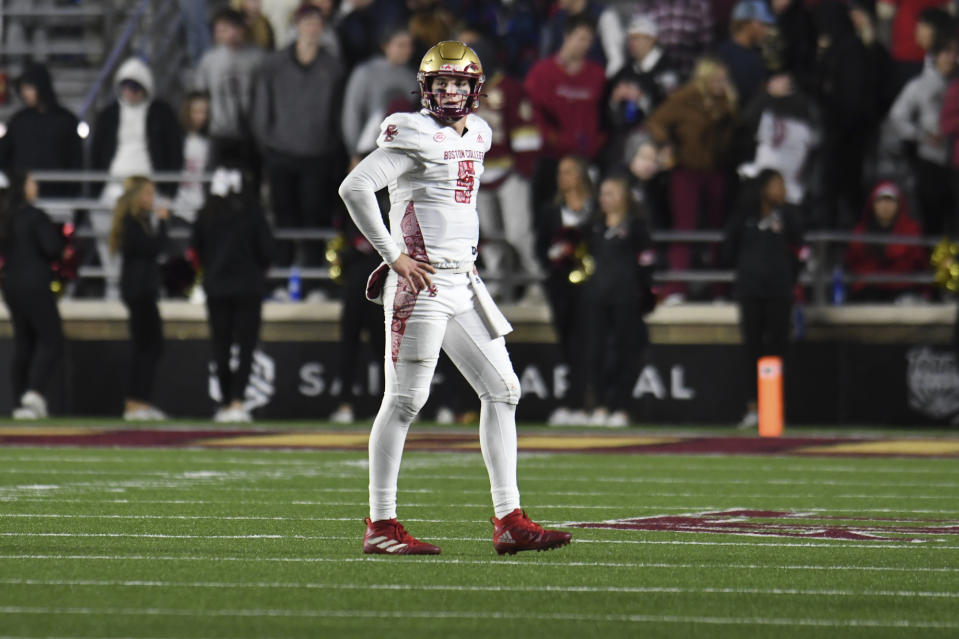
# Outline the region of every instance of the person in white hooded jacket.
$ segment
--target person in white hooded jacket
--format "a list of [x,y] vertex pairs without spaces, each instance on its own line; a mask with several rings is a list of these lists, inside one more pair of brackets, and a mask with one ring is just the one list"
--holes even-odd
[[[98,113],[94,124],[92,142],[92,169],[106,171],[120,178],[160,171],[180,171],[183,166],[183,137],[174,108],[154,95],[154,79],[150,68],[139,58],[131,57],[121,65],[114,78],[114,87],[117,99]],[[177,183],[158,184],[159,191],[171,197],[175,194]]]
[[[113,204],[122,192],[122,182],[124,178],[137,175],[149,175],[155,172],[180,172],[183,167],[183,136],[175,111],[168,103],[155,97],[153,73],[141,58],[131,57],[120,66],[114,78],[114,88],[117,99],[98,113],[94,122],[91,144],[91,166],[95,170],[108,172],[118,180],[108,183],[102,194],[104,209],[91,212],[91,226],[104,238],[97,241],[97,248],[101,263],[108,271],[106,297],[118,296],[118,277],[113,268],[114,261],[107,248],[105,236],[111,225]],[[178,182],[157,183],[157,190],[166,198],[172,199],[176,193]]]

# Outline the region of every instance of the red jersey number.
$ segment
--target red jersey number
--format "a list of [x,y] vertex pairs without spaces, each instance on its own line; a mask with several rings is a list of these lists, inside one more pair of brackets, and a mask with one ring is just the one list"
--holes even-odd
[[458,164],[458,177],[456,185],[459,188],[454,192],[455,202],[467,204],[471,202],[472,193],[475,182],[475,168],[473,160],[461,160]]

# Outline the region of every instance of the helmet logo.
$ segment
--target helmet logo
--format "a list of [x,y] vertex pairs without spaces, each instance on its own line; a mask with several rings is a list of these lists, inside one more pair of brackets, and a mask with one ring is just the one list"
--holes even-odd
[[440,66],[440,71],[456,71],[456,69],[454,65],[450,64],[444,64]]

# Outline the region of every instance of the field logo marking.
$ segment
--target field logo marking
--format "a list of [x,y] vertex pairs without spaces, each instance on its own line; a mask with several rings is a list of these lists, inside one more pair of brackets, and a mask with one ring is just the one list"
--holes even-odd
[[764,536],[829,539],[920,542],[932,540],[925,535],[959,535],[959,521],[938,519],[886,518],[833,516],[817,513],[740,509],[721,511],[608,520],[600,522],[570,522],[563,525],[568,527],[620,530],[729,534]]

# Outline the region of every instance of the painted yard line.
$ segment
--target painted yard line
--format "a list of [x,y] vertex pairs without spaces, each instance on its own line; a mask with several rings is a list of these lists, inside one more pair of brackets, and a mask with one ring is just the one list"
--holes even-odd
[[[6,502],[35,503],[103,504],[137,505],[144,504],[170,505],[199,504],[205,505],[228,504],[276,505],[290,505],[290,502],[275,501],[243,502],[221,501],[211,502],[203,500],[177,500],[79,499],[18,497]],[[811,513],[905,514],[959,515],[959,510],[945,509],[867,508],[824,508],[804,507],[798,510]],[[642,504],[644,505],[628,507],[633,510],[656,513],[663,511],[716,511],[732,509],[749,509],[742,505],[694,505],[672,506]],[[72,517],[99,518],[101,515],[76,515],[56,513],[39,513],[35,515],[24,513],[0,513],[0,520],[5,516]],[[354,518],[273,517],[272,519],[308,520],[325,521],[354,520]],[[160,515],[103,515],[107,518],[173,518],[176,516]],[[620,493],[569,493],[557,492],[550,495],[569,496],[607,496]],[[235,519],[244,519],[244,517],[216,516],[183,516],[186,518]],[[441,493],[441,491],[423,490],[400,490],[400,494],[407,493]],[[368,492],[364,489],[328,489],[329,492]],[[446,519],[440,520],[421,519],[417,521],[456,521]],[[489,491],[456,491],[485,494]],[[326,502],[310,502],[306,505],[318,505]],[[530,496],[531,491],[524,491],[524,495]],[[635,492],[621,494],[635,496]],[[292,505],[304,505],[303,501]],[[459,507],[456,503],[448,507]],[[405,517],[404,521],[414,521]]]
[[[196,499],[156,500],[122,499],[111,500],[97,499],[38,499],[21,499],[25,502],[37,503],[106,504],[132,504],[177,505],[300,506],[366,507],[365,501],[340,502],[308,500],[216,500]],[[609,505],[559,504],[524,504],[524,508],[561,509],[593,509],[600,510],[649,509],[654,510],[671,507],[646,504],[624,504]],[[800,496],[794,495],[746,495],[736,494],[723,496],[730,499],[754,499],[774,502],[781,507],[783,500],[800,499],[821,499],[821,496],[811,495]],[[427,503],[413,502],[400,504],[404,508],[491,508],[489,503]],[[889,499],[926,499],[955,500],[953,495],[931,496],[917,496],[841,495],[832,498],[840,498],[873,500],[882,498]],[[667,497],[672,498],[681,497],[713,497],[717,495],[667,493],[643,493],[636,498]],[[17,497],[11,498],[0,498],[0,502],[7,501],[22,501]],[[681,510],[690,510],[692,506],[676,507]],[[845,509],[850,512],[863,512],[858,509]],[[803,507],[794,507],[800,510],[807,510]],[[920,511],[924,512],[941,512],[939,511]]]
[[[584,539],[577,537],[575,542],[587,544],[628,545],[711,546],[718,547],[748,547],[801,548],[850,548],[867,550],[959,550],[959,546],[947,545],[925,545],[904,539],[902,544],[878,544],[866,541],[861,544],[838,542],[726,542],[683,540],[660,540]],[[0,537],[59,538],[115,538],[183,540],[210,540],[287,541],[291,540],[306,541],[337,541],[350,542],[357,541],[358,536],[324,535],[245,534],[237,535],[194,535],[184,534],[107,532],[99,533],[17,531],[13,532],[0,532]],[[430,536],[431,541],[472,542],[490,542],[490,537],[442,537]],[[730,533],[730,535],[768,539],[770,535],[754,535],[747,533]]]
[[[355,517],[296,517],[274,516],[232,516],[200,515],[168,515],[140,514],[133,515],[111,514],[18,513],[0,513],[0,522],[5,518],[69,519],[157,520],[213,520],[236,521],[278,521],[291,522],[304,521],[333,522],[337,521],[360,522],[363,518]],[[404,521],[412,521],[434,523],[488,523],[485,519],[481,518],[473,520],[453,519],[422,519],[404,518]]]
[[[893,482],[836,480],[762,479],[718,479],[635,477],[604,477],[592,478],[564,477],[558,481],[555,477],[532,477],[523,477],[523,482],[545,482],[642,484],[689,485],[714,485],[825,486],[853,487],[858,486],[892,488],[932,488],[959,489],[959,482]],[[187,479],[192,480],[222,480],[279,481],[309,478],[354,478],[362,473],[335,473],[314,469],[293,473],[279,471],[253,472],[200,469],[173,472],[133,470],[123,471],[41,468],[30,467],[21,469],[13,468],[0,468],[3,474],[89,476],[128,476],[132,479],[145,476],[173,480]],[[479,473],[475,475],[426,475],[410,472],[404,479],[411,480],[474,481],[488,477]],[[264,491],[272,489],[261,487],[249,487],[244,490]]]
[[[215,464],[250,466],[287,466],[313,469],[356,462],[361,460],[303,460],[278,458],[277,453],[289,453],[297,451],[251,451],[251,458],[217,457],[193,457],[181,458],[182,453],[199,452],[208,453],[208,451],[184,450],[165,450],[165,454],[132,456],[85,456],[53,455],[31,456],[21,455],[8,457],[0,454],[0,460],[31,463],[140,464],[147,462],[161,464],[169,463],[170,453],[176,454],[178,464]],[[767,465],[755,466],[750,470],[779,473],[786,472],[808,473],[812,470],[818,473],[842,473],[887,475],[910,474],[928,475],[932,474],[959,475],[959,469],[951,462],[943,462],[943,468],[910,468],[878,466],[871,462],[869,467],[822,465],[819,458],[810,458],[808,465]],[[683,472],[692,471],[726,472],[740,474],[743,468],[737,466],[722,467],[733,462],[718,457],[715,464],[667,464],[670,470]],[[541,453],[524,461],[523,468],[556,470],[555,458],[560,455],[544,455],[552,460],[548,463],[540,463]],[[572,469],[594,469],[594,464],[576,464],[576,457],[562,455],[563,466]],[[629,472],[635,472],[639,462],[626,464],[615,464],[603,463],[603,469]],[[461,458],[451,460],[449,466],[457,470],[462,470],[465,460]],[[269,459],[256,459],[253,454],[269,455]],[[649,464],[643,464],[644,469],[659,470],[659,466],[651,469]],[[920,460],[925,464],[935,460]],[[482,469],[482,464],[476,464],[477,469]],[[410,456],[415,456],[416,452],[410,451]],[[795,461],[793,457],[783,458]],[[670,458],[656,457],[657,460]],[[650,459],[644,455],[643,460]]]
[[[620,568],[634,569],[638,568],[687,569],[718,569],[838,571],[930,573],[959,573],[959,567],[905,567],[846,565],[827,566],[801,565],[701,563],[693,564],[658,562],[603,562],[545,561],[513,559],[490,558],[485,560],[442,559],[420,556],[410,559],[410,563],[418,564],[504,566],[520,565],[529,568],[535,567]],[[217,556],[108,555],[26,554],[14,555],[0,555],[0,559],[14,560],[141,561],[227,562],[246,563],[380,563],[387,564],[406,561],[402,558],[392,557],[251,557]]]
[[533,612],[414,610],[391,611],[359,610],[230,609],[124,608],[2,606],[0,614],[38,615],[104,616],[240,617],[291,618],[319,618],[426,619],[490,619],[560,621],[699,624],[748,626],[757,625],[785,626],[958,629],[959,623],[903,620],[779,618],[749,617],[712,617],[623,614],[539,613]]
[[[7,518],[34,519],[87,519],[142,520],[227,520],[250,521],[356,521],[356,518],[266,516],[202,515],[140,514],[36,513],[9,513],[0,513],[0,520]],[[948,519],[924,519],[908,518],[900,519],[884,517],[875,521],[875,529],[880,530],[887,524],[909,524],[913,523],[934,524],[945,524],[959,531],[959,522]],[[822,520],[832,523],[847,521],[862,525],[864,519],[860,517],[843,518],[831,516],[832,511],[820,509],[805,509],[791,513],[804,516],[806,520],[817,520],[816,515],[822,515]],[[453,523],[484,521],[480,518],[475,520],[435,519],[430,521]],[[707,507],[714,508],[716,512],[727,512],[731,510],[750,510],[745,507]],[[601,523],[619,523],[622,519],[612,519]],[[689,510],[689,506],[670,508],[674,510]],[[696,510],[702,507],[695,507],[691,510]],[[686,513],[692,515],[696,513]]]
[[[127,580],[50,580],[28,579],[0,579],[1,585],[32,586],[74,587],[80,586],[110,588],[119,587],[220,589],[218,588],[259,589],[372,590],[397,591],[482,592],[529,592],[529,586],[517,586],[501,585],[485,586],[454,584],[357,584],[302,582],[194,582]],[[744,594],[806,596],[902,597],[907,598],[959,598],[959,591],[885,591],[825,589],[701,588],[661,587],[573,586],[541,585],[536,587],[537,591],[579,593],[645,593],[708,594]]]
[[[823,465],[827,460],[816,457],[805,458],[785,457],[781,459],[797,462],[800,458],[809,465],[778,465],[772,464],[750,465],[750,471],[755,471],[779,473],[785,472],[808,473],[812,471],[819,473],[839,473],[892,475],[901,474],[930,474],[959,475],[954,460],[911,460],[918,462],[935,461],[941,464],[942,468],[909,468],[880,466],[876,464],[881,458],[863,458],[863,462],[868,462],[868,466],[847,466]],[[645,460],[671,461],[677,456],[648,456],[636,457],[634,462],[621,464],[609,463],[602,463],[603,470],[621,471],[629,473],[635,472],[639,469],[656,471],[666,468],[674,472],[698,472],[703,471],[741,474],[744,469],[733,460],[747,455],[738,455],[727,457],[707,457],[716,462],[709,464],[681,464],[667,463],[662,466],[650,463]],[[589,462],[579,463],[580,457],[565,456],[562,461],[563,467],[573,470],[587,470],[595,468],[596,464]],[[539,463],[539,460],[527,460],[522,468],[555,470],[556,463]],[[760,458],[769,458],[765,455]]]

